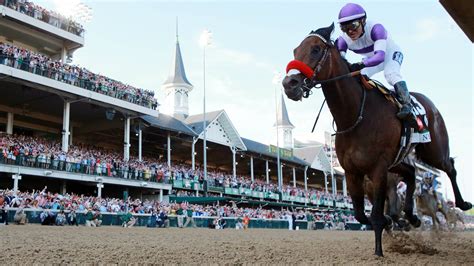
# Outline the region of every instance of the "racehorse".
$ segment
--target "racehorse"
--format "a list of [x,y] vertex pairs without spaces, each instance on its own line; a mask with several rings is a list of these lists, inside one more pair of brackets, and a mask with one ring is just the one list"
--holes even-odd
[[416,199],[416,203],[417,213],[420,215],[425,215],[431,217],[433,226],[437,231],[439,228],[441,223],[437,216],[437,212],[440,211],[444,216],[448,223],[448,212],[447,214],[448,209],[446,203],[447,202],[442,201],[442,206],[440,210],[438,207],[438,203],[435,197],[427,192],[423,192],[421,188],[421,184],[417,183],[415,195]]
[[464,213],[459,209],[457,208],[452,207],[448,207],[447,217],[447,221],[448,229],[451,230],[456,230],[457,228],[457,224],[458,220],[462,225],[461,230],[465,229]]
[[[395,105],[388,102],[381,93],[374,90],[366,91],[352,75],[349,70],[347,61],[343,59],[330,38],[334,29],[333,25],[313,31],[308,35],[294,51],[294,60],[287,66],[287,75],[282,81],[287,97],[296,101],[308,96],[310,89],[321,83],[322,90],[337,127],[336,138],[336,151],[340,164],[345,170],[348,189],[352,198],[356,220],[363,224],[371,224],[375,233],[375,255],[383,256],[381,237],[384,227],[390,223],[390,219],[384,216],[383,210],[386,196],[387,176],[387,171],[396,172],[403,176],[407,185],[407,194],[405,204],[405,216],[413,224],[420,224],[419,220],[413,213],[413,194],[415,187],[415,171],[414,167],[403,164],[391,167],[397,155],[401,136],[402,124],[396,116],[398,109]],[[456,171],[454,167],[454,161],[449,155],[449,144],[447,131],[441,115],[434,105],[426,96],[416,93],[411,93],[425,107],[432,137],[431,142],[416,146],[416,154],[419,159],[428,164],[446,172],[450,178],[454,191],[457,206],[464,210],[470,209],[473,205],[464,201],[459,191],[456,181]],[[364,175],[368,175],[373,184],[373,196],[374,202],[370,219],[364,214],[364,194],[363,183]]]

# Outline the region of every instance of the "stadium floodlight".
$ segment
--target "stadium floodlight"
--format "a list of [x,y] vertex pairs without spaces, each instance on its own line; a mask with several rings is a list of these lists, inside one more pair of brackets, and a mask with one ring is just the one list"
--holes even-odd
[[210,30],[206,29],[201,34],[199,43],[203,48],[203,157],[204,179],[207,183],[207,145],[206,126],[207,128],[206,121],[206,47],[212,45],[212,34]]
[[55,8],[54,9],[60,14],[66,17],[76,21],[89,23],[92,19],[92,8],[83,3],[79,0],[53,0]]
[[277,170],[278,184],[278,188],[280,192],[282,191],[283,183],[280,162],[281,164],[280,156],[279,135],[279,131],[278,110],[278,86],[281,85],[282,76],[281,72],[275,71],[274,74],[274,78],[273,76],[272,82],[275,88],[275,102],[276,114],[275,112],[276,118],[276,129],[277,143],[276,141],[277,147]]

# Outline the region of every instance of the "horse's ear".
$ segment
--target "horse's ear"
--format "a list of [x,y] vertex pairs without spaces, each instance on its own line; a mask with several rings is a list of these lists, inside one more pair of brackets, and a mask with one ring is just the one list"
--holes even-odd
[[324,28],[320,28],[314,32],[319,34],[327,40],[329,41],[331,38],[331,34],[333,33],[334,29],[334,23],[333,23],[329,26]]
[[335,26],[333,21],[332,24],[328,27],[330,30],[329,36],[330,35],[331,36],[334,31]]

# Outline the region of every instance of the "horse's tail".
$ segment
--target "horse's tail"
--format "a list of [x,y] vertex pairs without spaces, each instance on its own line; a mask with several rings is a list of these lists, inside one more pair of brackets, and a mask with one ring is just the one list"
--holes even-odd
[[450,161],[452,165],[453,169],[454,167],[455,161],[453,157],[450,157]]

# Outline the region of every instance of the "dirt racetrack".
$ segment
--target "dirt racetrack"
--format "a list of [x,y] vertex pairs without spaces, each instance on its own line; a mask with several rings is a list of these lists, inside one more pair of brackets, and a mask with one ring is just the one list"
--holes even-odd
[[381,264],[442,264],[457,265],[461,264],[474,265],[474,232],[449,233],[443,232],[437,235],[427,232],[411,232],[407,235],[399,232],[392,238],[385,235],[384,246],[385,258],[378,258],[373,255],[374,240],[373,232],[339,231],[296,231],[261,229],[251,229],[244,231],[229,229],[224,230],[198,229],[180,229],[174,228],[162,229],[109,227],[89,228],[83,226],[75,227],[51,227],[35,225],[18,226],[11,225],[0,227],[2,264],[71,263],[79,264],[86,263],[164,263],[199,264],[203,263],[232,264],[276,263],[283,264]]

